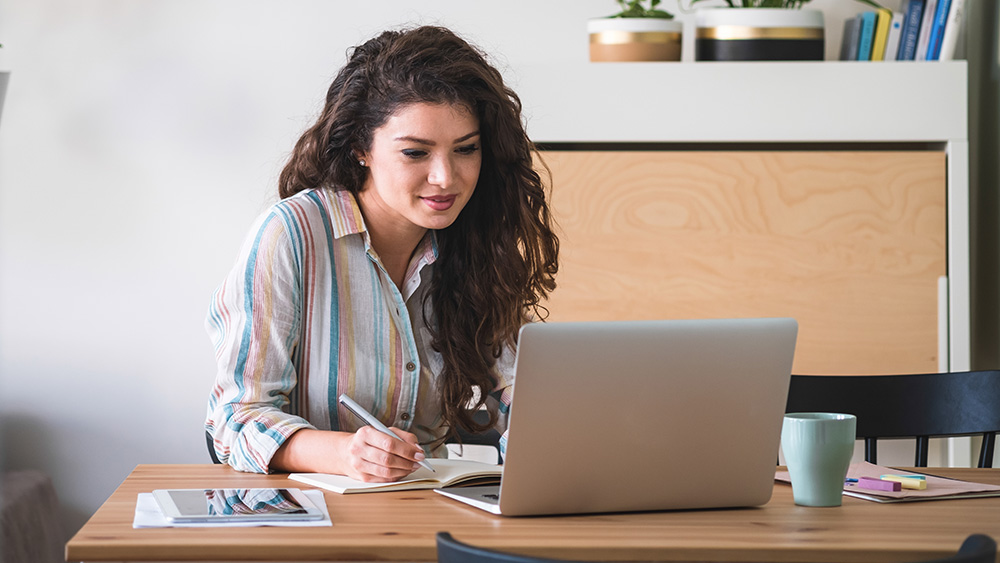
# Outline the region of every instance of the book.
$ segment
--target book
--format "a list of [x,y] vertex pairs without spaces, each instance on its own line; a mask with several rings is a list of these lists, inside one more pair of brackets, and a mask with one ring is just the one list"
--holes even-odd
[[928,48],[926,56],[926,60],[938,60],[942,40],[944,31],[947,21],[951,0],[938,0],[930,36],[928,42]]
[[892,17],[892,12],[886,9],[880,9],[876,11],[876,20],[871,52],[870,60],[875,61],[882,61],[884,58],[889,30]]
[[914,60],[916,52],[919,33],[923,12],[924,4],[924,0],[909,0],[904,8],[904,22],[903,29],[901,33],[900,44],[897,56],[897,60]]
[[872,45],[873,43],[876,19],[876,13],[873,11],[862,12],[858,17],[861,19],[859,34],[859,43],[857,60],[862,61],[866,61],[871,60]]
[[[843,494],[849,496],[880,503],[889,503],[988,497],[1000,497],[1000,486],[934,476],[929,473],[924,473],[918,468],[926,483],[926,488],[921,490],[903,488],[899,491],[870,490],[862,488],[855,482],[845,482]],[[899,475],[901,471],[865,462],[859,462],[850,464],[846,478],[859,480],[863,477],[878,479],[883,475],[890,474]],[[790,477],[787,471],[776,471],[775,481],[790,483]],[[910,475],[911,471],[901,472]]]
[[320,473],[292,473],[289,478],[309,485],[342,494],[428,489],[462,485],[482,485],[498,483],[502,474],[503,466],[469,460],[453,459],[431,459],[435,472],[421,467],[402,480],[388,483],[371,483],[359,481],[346,476]]
[[914,60],[926,60],[926,55],[929,38],[937,4],[939,0],[926,0],[924,5],[917,45]]
[[940,49],[938,60],[954,60],[964,18],[964,11],[966,0],[951,0],[951,4]]
[[845,20],[840,53],[840,60],[857,60],[860,19],[856,17],[852,17]]
[[900,12],[896,12],[892,14],[885,50],[884,60],[889,61],[896,61],[900,44],[904,14]]

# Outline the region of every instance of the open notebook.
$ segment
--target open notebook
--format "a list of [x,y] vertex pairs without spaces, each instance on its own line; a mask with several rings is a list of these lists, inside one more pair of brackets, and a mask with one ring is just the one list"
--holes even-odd
[[342,494],[423,489],[430,489],[448,486],[469,485],[484,485],[499,482],[502,472],[502,466],[468,460],[454,459],[428,459],[435,469],[434,473],[422,467],[415,471],[404,480],[390,483],[369,483],[360,481],[341,475],[313,473],[296,473],[290,475],[290,479]]

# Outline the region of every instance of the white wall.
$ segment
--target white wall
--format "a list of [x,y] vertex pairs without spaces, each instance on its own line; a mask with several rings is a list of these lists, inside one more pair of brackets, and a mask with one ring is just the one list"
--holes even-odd
[[[537,60],[586,61],[585,19],[614,12],[613,0],[514,0],[503,2],[448,0],[353,2],[342,0],[4,0],[0,7],[0,68],[13,71],[0,129],[0,437],[3,469],[40,468],[52,476],[65,511],[68,532],[73,533],[138,463],[207,463],[202,423],[214,369],[211,347],[202,326],[211,293],[224,276],[253,217],[275,198],[275,179],[293,142],[315,115],[329,81],[344,60],[344,50],[384,28],[411,23],[446,24],[495,55],[508,74],[516,77],[517,65]],[[843,19],[865,8],[849,0],[815,0],[813,6],[827,11],[829,59],[837,52]]]

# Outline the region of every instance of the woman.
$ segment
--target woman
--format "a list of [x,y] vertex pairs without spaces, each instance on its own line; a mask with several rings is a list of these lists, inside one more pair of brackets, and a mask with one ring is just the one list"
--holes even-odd
[[[281,201],[258,219],[246,240],[234,269],[216,292],[207,322],[220,365],[205,421],[219,459],[242,471],[293,471],[336,473],[367,481],[394,481],[409,475],[426,456],[445,456],[444,440],[465,430],[505,429],[512,384],[512,354],[520,325],[544,312],[539,302],[554,288],[558,248],[540,179],[532,166],[532,148],[520,119],[520,101],[481,53],[447,29],[424,27],[384,33],[355,48],[330,86],[321,116],[300,138],[278,181]],[[344,392],[397,433],[399,441],[368,427],[336,403]],[[469,410],[486,404],[490,417],[487,425],[475,424]]]

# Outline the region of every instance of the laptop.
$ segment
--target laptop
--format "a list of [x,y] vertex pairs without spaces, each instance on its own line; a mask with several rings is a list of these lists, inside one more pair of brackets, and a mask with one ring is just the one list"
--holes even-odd
[[760,319],[732,319],[537,323],[521,327],[515,363],[515,386],[502,479],[498,486],[442,488],[436,492],[499,515],[512,516],[699,509],[764,505],[771,497],[797,332],[796,320],[785,318]]

